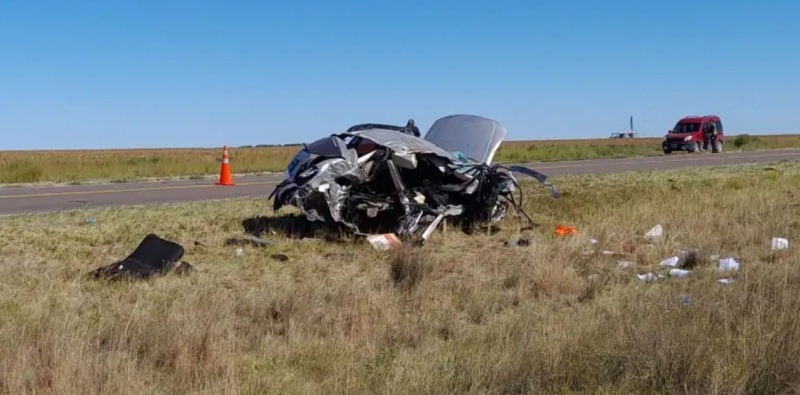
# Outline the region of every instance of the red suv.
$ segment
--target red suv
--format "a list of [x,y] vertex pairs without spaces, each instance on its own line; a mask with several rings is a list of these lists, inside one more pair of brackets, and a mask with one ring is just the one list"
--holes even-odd
[[[716,146],[718,152],[722,152],[724,132],[721,120],[717,115],[705,115],[703,116],[695,115],[685,117],[679,120],[673,129],[668,132],[662,144],[662,149],[665,154],[669,154],[673,151],[682,151],[697,152],[702,151],[703,145],[703,132],[710,123],[715,123],[717,131]],[[712,146],[707,148],[711,150]]]

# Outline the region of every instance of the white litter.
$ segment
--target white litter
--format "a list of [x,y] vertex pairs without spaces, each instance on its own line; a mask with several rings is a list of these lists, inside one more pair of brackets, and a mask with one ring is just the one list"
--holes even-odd
[[637,276],[640,280],[645,281],[653,281],[657,280],[657,277],[651,272],[641,275],[642,274],[637,274]]
[[771,245],[772,250],[781,250],[788,249],[789,245],[789,243],[787,239],[783,238],[773,237],[772,240],[772,247]]
[[618,268],[623,269],[633,267],[633,262],[627,261],[619,261],[618,264]]
[[589,239],[589,243],[592,244],[597,244],[598,242],[598,240],[594,239]]
[[683,278],[687,277],[691,271],[687,270],[674,268],[669,270],[669,273],[670,277]]
[[385,251],[398,246],[402,244],[399,238],[393,233],[387,233],[389,234],[375,235],[370,235],[367,239],[372,246],[377,250],[381,251]]
[[735,282],[735,279],[731,278],[722,278],[724,279],[719,279],[718,282],[724,284],[730,284]]
[[719,270],[722,271],[734,271],[738,270],[739,266],[739,262],[734,258],[725,258],[719,260]]
[[672,267],[676,266],[679,261],[679,257],[675,256],[673,256],[673,257],[665,259],[660,262],[660,266],[672,266]]
[[237,257],[238,256],[242,256],[244,254],[244,250],[240,247],[241,248],[237,248],[235,253]]
[[652,228],[645,234],[645,238],[647,238],[653,240],[661,238],[663,234],[663,228],[661,224],[658,224]]

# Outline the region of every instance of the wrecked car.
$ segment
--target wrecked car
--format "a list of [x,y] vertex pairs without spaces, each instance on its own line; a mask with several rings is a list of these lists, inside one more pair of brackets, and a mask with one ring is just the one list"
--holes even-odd
[[451,115],[436,120],[423,138],[405,133],[402,126],[367,123],[355,125],[343,132],[333,134],[304,145],[286,167],[286,177],[270,195],[275,212],[285,205],[297,207],[309,221],[317,221],[344,226],[356,235],[367,236],[366,227],[380,226],[404,240],[426,241],[444,218],[451,217],[465,224],[486,223],[493,224],[503,219],[511,206],[533,223],[520,207],[522,194],[518,203],[513,194],[520,187],[512,172],[529,175],[550,187],[553,197],[558,197],[558,191],[543,174],[524,167],[493,165],[492,161],[508,130],[497,121],[474,115]]

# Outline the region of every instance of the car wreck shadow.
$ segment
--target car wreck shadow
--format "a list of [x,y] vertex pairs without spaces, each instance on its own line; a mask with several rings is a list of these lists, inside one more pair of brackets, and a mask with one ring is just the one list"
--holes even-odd
[[308,221],[303,215],[293,214],[288,214],[279,216],[258,216],[245,219],[242,222],[242,227],[246,233],[256,237],[261,237],[265,235],[278,234],[288,238],[296,239],[315,238],[320,238],[330,242],[339,242],[344,240],[345,236],[345,232],[338,226],[326,223]]

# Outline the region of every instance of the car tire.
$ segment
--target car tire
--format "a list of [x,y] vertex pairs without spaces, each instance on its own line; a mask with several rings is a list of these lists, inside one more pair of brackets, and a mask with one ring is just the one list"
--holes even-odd
[[667,155],[671,154],[672,151],[670,150],[663,150],[663,152],[666,156]]
[[690,152],[696,153],[701,151],[701,147],[702,148],[699,142],[694,142],[694,143],[691,149],[690,148]]
[[718,153],[722,153],[723,151],[723,142],[721,141],[716,141],[715,144],[716,152]]

